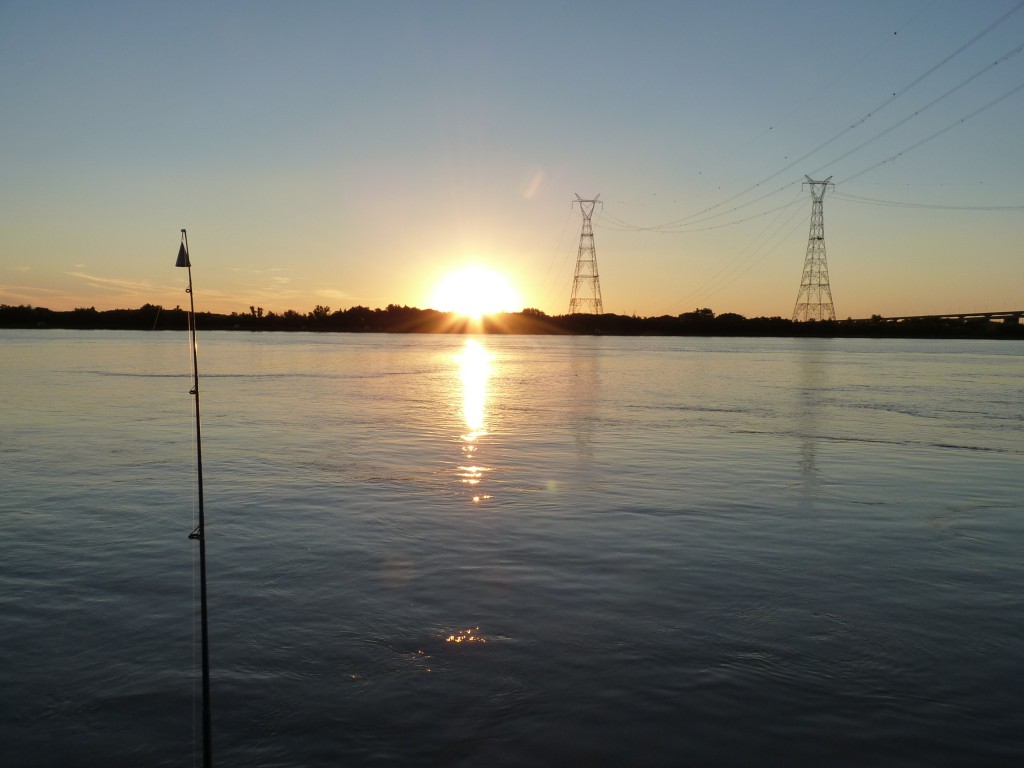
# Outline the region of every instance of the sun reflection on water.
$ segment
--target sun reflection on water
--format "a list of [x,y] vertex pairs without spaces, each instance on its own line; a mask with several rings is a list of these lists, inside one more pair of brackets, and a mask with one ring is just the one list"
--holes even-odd
[[[467,432],[461,436],[462,442],[463,463],[458,468],[457,474],[463,484],[471,487],[479,485],[489,468],[481,465],[475,456],[480,438],[486,435],[487,399],[488,382],[492,373],[492,356],[480,342],[473,339],[468,339],[459,357],[463,402],[463,418]],[[489,495],[477,493],[473,497],[474,504],[489,499]]]
[[491,372],[491,355],[478,340],[469,339],[460,356],[460,376],[463,386],[463,409],[465,424],[469,431],[463,438],[466,442],[473,442],[479,437],[485,434],[487,385]]
[[446,638],[446,642],[451,643],[471,643],[475,642],[482,643],[487,643],[487,638],[479,634],[480,626],[477,627],[460,630],[455,633],[450,635]]

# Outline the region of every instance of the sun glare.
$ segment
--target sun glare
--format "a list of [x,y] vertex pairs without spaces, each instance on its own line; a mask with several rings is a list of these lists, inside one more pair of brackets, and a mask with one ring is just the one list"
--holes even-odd
[[518,294],[511,284],[503,275],[481,266],[467,266],[444,277],[438,285],[432,300],[432,308],[445,312],[452,312],[479,320],[483,315],[502,312],[513,312],[522,309]]

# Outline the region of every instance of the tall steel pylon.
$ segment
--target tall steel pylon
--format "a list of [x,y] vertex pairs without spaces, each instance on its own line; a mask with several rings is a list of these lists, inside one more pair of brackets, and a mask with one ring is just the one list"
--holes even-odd
[[584,313],[603,314],[603,309],[591,219],[595,207],[599,202],[599,194],[592,199],[584,200],[577,194],[573,204],[579,204],[583,218],[582,227],[569,310],[569,314]]
[[793,321],[822,320],[836,320],[829,280],[824,235],[823,212],[823,198],[826,192],[835,185],[830,182],[831,176],[823,181],[812,180],[809,176],[805,176],[812,195],[812,210],[808,243],[800,286],[793,313]]

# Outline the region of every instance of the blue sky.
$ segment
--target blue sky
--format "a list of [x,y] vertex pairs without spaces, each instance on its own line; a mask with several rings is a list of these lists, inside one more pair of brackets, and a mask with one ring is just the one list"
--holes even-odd
[[1024,11],[1015,0],[870,2],[679,2],[662,3],[314,2],[140,3],[0,2],[0,168],[0,302],[61,308],[182,304],[182,274],[172,268],[181,227],[188,228],[200,307],[220,311],[402,304],[427,307],[442,276],[469,262],[484,264],[509,276],[527,305],[555,314],[567,311],[580,226],[572,197],[602,195],[593,226],[606,311],[670,315],[704,306],[754,316],[791,314],[807,243],[811,198],[799,183],[805,173],[837,183],[825,202],[826,244],[837,316],[1014,309],[1024,306],[1024,88]]

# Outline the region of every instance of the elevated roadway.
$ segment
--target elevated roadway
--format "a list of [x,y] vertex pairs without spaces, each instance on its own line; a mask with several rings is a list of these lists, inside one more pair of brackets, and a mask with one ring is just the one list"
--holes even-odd
[[962,320],[983,319],[988,321],[999,320],[1008,324],[1017,325],[1024,316],[1024,310],[1012,310],[1008,311],[994,311],[959,313],[952,313],[928,315],[882,317],[875,316],[866,320],[871,321],[900,322],[911,321],[944,320]]

